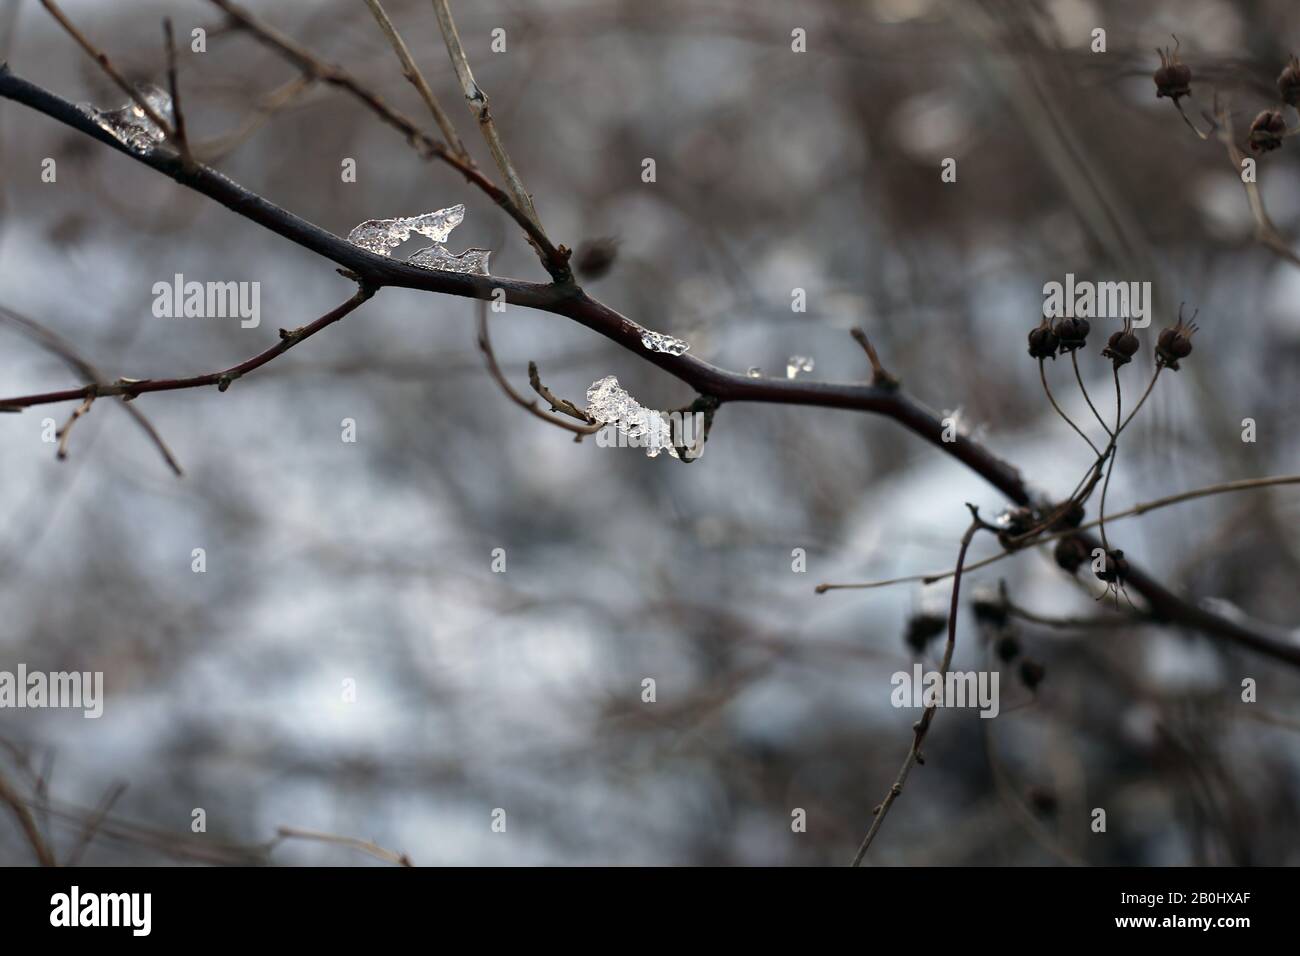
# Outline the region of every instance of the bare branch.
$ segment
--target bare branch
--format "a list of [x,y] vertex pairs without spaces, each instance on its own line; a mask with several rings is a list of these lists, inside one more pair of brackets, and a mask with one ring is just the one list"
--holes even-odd
[[[297,217],[204,166],[187,172],[177,158],[162,150],[131,151],[65,100],[16,76],[0,64],[0,95],[47,115],[227,206],[238,214],[344,267],[347,275],[375,290],[389,285],[481,299],[493,298],[499,288],[508,302],[565,316],[600,334],[679,379],[713,402],[760,402],[862,411],[884,415],[969,467],[1018,505],[1029,505],[1034,497],[1019,471],[965,435],[955,442],[944,442],[944,426],[938,416],[900,391],[860,385],[799,380],[755,379],[711,365],[688,352],[679,355],[647,351],[642,344],[643,327],[571,285],[530,283],[501,277],[487,277],[423,269],[390,258],[374,255]],[[1128,584],[1145,597],[1156,619],[1184,624],[1299,666],[1300,652],[1238,622],[1184,600],[1130,563]],[[24,398],[25,405],[85,399],[85,388]]]
[[175,142],[183,163],[187,169],[194,169],[195,163],[189,144],[182,109],[177,74],[176,51],[172,22],[170,18],[164,18],[163,23],[165,39],[168,82],[172,105],[172,111],[175,122]]
[[403,75],[416,89],[429,109],[445,140],[461,159],[473,166],[473,162],[452,122],[441,106],[412,57],[404,41],[378,0],[365,0],[379,26],[389,40],[402,65]]
[[505,180],[507,189],[517,206],[526,212],[538,229],[542,228],[531,198],[506,151],[491,115],[488,96],[475,81],[446,0],[432,0],[433,5],[451,62],[460,82],[468,108],[476,120],[494,161]]
[[0,774],[0,801],[8,805],[17,819],[19,826],[31,847],[40,865],[50,867],[57,866],[57,859],[41,833],[26,803],[4,777]]
[[[147,393],[178,390],[216,385],[222,393],[236,380],[268,363],[297,344],[344,317],[372,296],[375,289],[363,285],[353,297],[308,325],[292,330],[281,329],[279,342],[245,361],[224,370],[186,378],[133,380],[122,379],[110,384],[93,383],[81,388],[0,400],[0,406],[12,409],[79,399],[83,400],[83,406],[73,415],[73,422],[84,413],[95,398],[109,396],[132,398]],[[60,434],[72,425],[71,421]]]

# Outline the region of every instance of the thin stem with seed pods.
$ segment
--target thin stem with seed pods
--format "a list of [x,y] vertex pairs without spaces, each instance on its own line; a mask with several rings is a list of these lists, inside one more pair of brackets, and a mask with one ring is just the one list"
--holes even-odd
[[[1270,487],[1300,484],[1300,475],[1283,475],[1218,483],[1144,502],[1106,517],[1106,522],[1111,523],[1189,501],[1221,494]],[[818,584],[814,591],[819,594],[834,590],[860,590],[875,589],[907,583],[933,584],[954,576],[956,572],[955,568],[943,571],[925,572],[861,583]],[[1099,525],[1100,520],[1092,520],[1075,528],[1045,536],[1033,542],[1034,547],[1052,543],[1063,538],[1081,534]],[[964,573],[984,568],[1030,549],[1021,549],[1000,552],[965,566]],[[1295,663],[1300,663],[1300,646],[1279,643],[1272,651],[1273,655]]]
[[1052,407],[1065,422],[1086,442],[1096,455],[1100,457],[1101,452],[1093,442],[1071,418],[1060,408],[1051,391],[1046,378],[1045,369],[1045,359],[1039,357],[1038,361],[1040,372],[1040,378],[1047,398]]
[[1071,361],[1075,374],[1076,379],[1085,400],[1088,406],[1096,419],[1108,436],[1112,435],[1110,429],[1096,408],[1089,395],[1083,381],[1077,361],[1077,350],[1071,352]]

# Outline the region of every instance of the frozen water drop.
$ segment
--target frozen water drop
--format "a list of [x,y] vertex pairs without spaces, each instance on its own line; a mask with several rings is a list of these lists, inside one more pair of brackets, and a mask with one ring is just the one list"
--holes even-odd
[[690,349],[689,344],[682,340],[663,333],[646,330],[641,335],[642,344],[648,351],[664,353],[675,356],[680,355]]
[[[79,104],[79,109],[90,117],[102,128],[124,144],[138,151],[149,150],[161,144],[166,138],[164,131],[153,122],[145,111],[132,99],[119,108],[109,111],[101,110],[90,104]],[[167,92],[153,85],[145,85],[137,88],[142,98],[161,118],[169,122],[174,122],[172,100]]]
[[763,370],[759,367],[756,366],[748,368],[746,373],[749,378],[759,378],[763,377]]
[[786,373],[788,379],[794,379],[802,372],[812,372],[815,366],[815,361],[811,358],[800,356],[792,356],[787,360]]

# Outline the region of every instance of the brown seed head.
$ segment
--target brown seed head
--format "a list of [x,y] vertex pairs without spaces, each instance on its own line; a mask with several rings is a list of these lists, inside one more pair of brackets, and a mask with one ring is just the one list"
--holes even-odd
[[1248,142],[1252,151],[1263,152],[1281,148],[1286,130],[1285,119],[1280,111],[1272,110],[1264,110],[1259,113],[1251,124]]
[[1179,370],[1179,360],[1187,357],[1192,351],[1191,338],[1199,328],[1194,321],[1198,312],[1193,314],[1190,320],[1184,321],[1181,306],[1177,325],[1162,330],[1158,337],[1156,350],[1157,364],[1175,371]]
[[1161,64],[1154,73],[1153,78],[1157,88],[1157,98],[1169,97],[1176,103],[1181,97],[1190,95],[1190,85],[1191,73],[1190,68],[1179,60],[1177,38],[1175,37],[1176,45],[1173,50],[1156,48]]
[[1283,101],[1288,105],[1295,107],[1300,106],[1300,60],[1293,54],[1276,81],[1279,92]]

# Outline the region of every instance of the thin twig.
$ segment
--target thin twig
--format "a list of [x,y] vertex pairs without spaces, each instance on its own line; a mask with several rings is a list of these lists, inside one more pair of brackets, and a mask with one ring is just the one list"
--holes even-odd
[[175,123],[175,140],[182,162],[187,170],[192,170],[196,164],[189,145],[181,103],[177,70],[177,54],[171,18],[164,18],[163,25],[165,38],[167,69],[170,96],[172,101],[172,113]]
[[[594,422],[585,415],[580,416],[585,423],[580,425],[549,414],[540,408],[537,399],[528,399],[515,390],[498,365],[488,334],[488,307],[486,301],[480,300],[477,304],[478,345],[484,356],[489,373],[511,400],[538,418],[552,425],[575,434],[575,441],[580,441],[583,436],[593,434],[604,427],[604,423]],[[576,407],[566,402],[566,411],[576,412]],[[530,375],[535,375],[535,364],[530,363]]]
[[[875,809],[872,823],[850,865],[859,866],[880,829],[889,810],[901,794],[913,766],[924,762],[921,746],[928,732],[938,706],[932,703],[914,725],[912,743],[896,778],[882,802]],[[947,640],[939,672],[941,681],[945,678],[951,662],[955,646],[956,624],[959,614],[959,597],[962,571],[967,551],[976,532],[991,527],[980,519],[976,508],[968,503],[973,520],[962,537],[953,581],[947,627]]]
[[32,848],[38,862],[42,866],[53,867],[58,865],[55,855],[42,835],[30,810],[20,795],[13,789],[4,776],[0,774],[0,801],[8,805],[17,819],[20,828]]
[[573,418],[586,423],[601,426],[604,423],[598,423],[582,409],[578,408],[574,403],[555,395],[550,389],[541,382],[538,367],[535,362],[530,361],[528,367],[530,385],[536,393],[550,405],[553,411],[559,411]]
[[[4,306],[0,306],[0,320],[8,321],[30,336],[45,348],[62,359],[78,374],[97,386],[106,385],[105,380],[101,372],[77,352],[70,343],[43,325]],[[146,415],[123,398],[120,405],[147,435],[157,448],[168,466],[178,477],[183,477],[184,472],[165,441]],[[0,411],[22,411],[22,406],[1,408]]]
[[216,385],[223,393],[235,381],[268,363],[297,344],[344,317],[372,296],[375,290],[368,286],[361,286],[355,295],[345,302],[308,325],[292,330],[280,329],[280,341],[245,361],[224,370],[185,378],[132,380],[122,379],[110,384],[92,384],[85,387],[40,395],[32,395],[0,401],[0,405],[16,408],[80,398],[87,402],[74,416],[74,420],[85,412],[86,406],[97,397],[118,396],[133,398],[146,393],[178,390]]
[[1071,360],[1077,381],[1084,398],[1096,419],[1108,436],[1112,434],[1106,423],[1094,405],[1086,389],[1077,362],[1077,350],[1071,352]]
[[446,0],[431,0],[451,62],[459,80],[469,110],[476,120],[494,161],[504,178],[507,189],[516,204],[527,213],[539,230],[542,228],[531,198],[508,155],[492,118],[488,96],[475,81]]
[[412,57],[406,44],[378,0],[365,0],[373,16],[392,46],[402,65],[403,76],[413,85],[429,109],[445,140],[462,160],[473,165],[473,161],[458,134],[451,120],[441,106],[425,78]]
[[[1300,475],[1286,475],[1234,481],[1211,485],[1141,503],[1123,511],[1107,516],[1106,521],[1110,523],[1191,500],[1231,492],[1300,483]],[[814,591],[819,594],[834,590],[852,590],[873,589],[899,584],[916,582],[931,584],[950,578],[955,574],[955,569],[913,574],[889,579],[860,583],[838,584],[818,584]],[[1090,530],[1100,524],[1100,520],[1093,520],[1071,529],[1046,536],[1034,542],[1035,546],[1043,545]],[[1012,551],[1003,551],[965,566],[966,573],[985,567],[1028,549],[1020,549]]]
[[66,460],[68,451],[68,447],[72,426],[89,412],[97,395],[92,391],[86,395],[82,403],[72,414],[68,421],[54,434],[58,441],[56,456],[59,460]]
[[352,848],[386,862],[405,867],[414,867],[413,863],[407,854],[386,849],[371,841],[286,826],[282,826],[277,829],[277,836],[266,845],[267,852],[273,851],[281,842],[293,839],[319,842]]
[[117,783],[109,788],[96,811],[87,819],[77,843],[68,855],[65,866],[76,866],[106,818],[116,803],[125,792],[128,786],[124,783]]
[[1045,375],[1045,362],[1044,358],[1039,358],[1040,378],[1046,395],[1051,405],[1062,419],[1086,442],[1096,455],[1100,457],[1101,453],[1092,441],[1072,419],[1060,408],[1051,391]]
[[900,383],[898,379],[884,368],[874,347],[863,329],[854,326],[849,332],[865,351],[872,368],[872,386],[889,389],[896,389],[900,387]]

